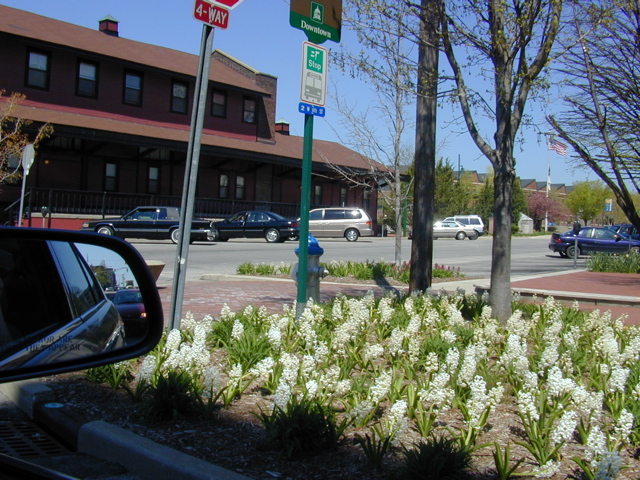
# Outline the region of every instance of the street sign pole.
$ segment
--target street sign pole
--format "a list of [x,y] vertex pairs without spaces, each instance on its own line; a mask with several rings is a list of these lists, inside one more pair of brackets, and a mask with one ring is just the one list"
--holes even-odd
[[298,255],[298,275],[296,313],[296,318],[299,319],[304,311],[308,299],[307,290],[309,219],[311,188],[311,182],[313,142],[313,115],[305,114],[304,127],[304,136],[302,166],[301,182],[300,221],[300,233]]
[[207,89],[209,79],[214,30],[212,26],[205,24],[203,28],[199,63],[194,94],[194,100],[187,156],[185,166],[184,180],[180,216],[180,235],[177,247],[170,311],[170,329],[179,329],[182,312],[182,302],[184,294],[189,247],[190,241],[199,162],[202,133],[206,108]]

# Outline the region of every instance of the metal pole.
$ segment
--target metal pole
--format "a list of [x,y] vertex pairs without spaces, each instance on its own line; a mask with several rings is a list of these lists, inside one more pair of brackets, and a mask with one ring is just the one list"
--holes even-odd
[[298,254],[298,276],[297,293],[296,318],[300,318],[306,307],[308,297],[307,292],[308,250],[309,224],[309,218],[311,187],[313,128],[313,116],[305,113],[303,155],[302,161],[300,215],[300,234]]
[[206,107],[207,90],[209,78],[211,57],[214,33],[214,28],[205,24],[203,29],[199,63],[194,94],[194,104],[192,113],[190,135],[185,170],[180,216],[180,238],[177,246],[170,312],[170,329],[179,329],[181,318],[189,247],[196,189],[202,132]]

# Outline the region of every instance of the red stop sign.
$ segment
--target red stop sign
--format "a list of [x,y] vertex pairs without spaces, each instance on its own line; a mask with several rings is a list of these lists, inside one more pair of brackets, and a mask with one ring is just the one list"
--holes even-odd
[[240,4],[243,0],[210,0],[210,3],[216,4],[225,7],[229,9],[231,9],[235,7]]

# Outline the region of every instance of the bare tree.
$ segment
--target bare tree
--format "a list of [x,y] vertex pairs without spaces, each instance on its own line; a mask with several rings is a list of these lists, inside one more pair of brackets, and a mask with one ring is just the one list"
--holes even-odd
[[[411,165],[412,156],[403,144],[403,135],[409,123],[406,118],[406,107],[413,99],[413,75],[415,68],[409,57],[413,46],[405,36],[405,21],[410,9],[403,3],[391,0],[370,2],[366,0],[350,0],[345,7],[344,23],[357,34],[361,51],[354,53],[343,50],[335,55],[335,62],[345,71],[364,80],[375,92],[379,102],[363,111],[358,111],[355,105],[342,98],[336,98],[336,107],[341,116],[339,136],[342,142],[372,160],[370,173],[376,180],[382,200],[395,214],[395,265],[401,265],[402,216],[408,189],[403,187],[402,168]],[[334,170],[352,185],[370,181],[360,174],[334,165]],[[374,130],[370,118],[385,119],[389,128],[382,132]],[[381,164],[387,167],[381,169]]]
[[4,90],[0,90],[0,184],[14,184],[19,182],[22,178],[21,160],[23,151],[26,145],[32,143],[36,149],[40,141],[51,135],[53,128],[48,124],[40,126],[30,138],[26,130],[31,125],[32,121],[16,116],[16,107],[27,97],[16,92],[7,97]]
[[640,144],[638,132],[640,128],[640,6],[636,0],[608,0],[581,10],[578,3],[572,25],[575,37],[581,40],[575,45],[571,46],[562,58],[560,72],[565,78],[566,87],[569,92],[564,98],[568,110],[556,116],[549,116],[548,121],[561,138],[571,145],[582,163],[594,171],[613,193],[619,206],[631,223],[640,229],[639,205],[634,202],[634,193],[640,193]]
[[[494,224],[491,271],[491,292],[490,299],[493,315],[505,323],[511,314],[510,272],[511,268],[511,234],[513,186],[516,174],[515,169],[514,147],[517,134],[523,120],[526,104],[536,80],[546,66],[559,29],[563,0],[490,0],[484,1],[462,0],[458,2],[447,2],[442,24],[443,47],[454,77],[456,99],[461,109],[464,121],[473,141],[486,158],[490,161],[494,171]],[[491,85],[487,99],[482,88],[472,89],[466,79],[467,67],[472,67],[475,76],[486,70],[490,74],[486,81]],[[488,131],[483,135],[478,117],[488,118],[496,125],[492,132]],[[485,86],[483,79],[474,78],[473,84]],[[458,58],[470,59],[468,64],[462,64]]]

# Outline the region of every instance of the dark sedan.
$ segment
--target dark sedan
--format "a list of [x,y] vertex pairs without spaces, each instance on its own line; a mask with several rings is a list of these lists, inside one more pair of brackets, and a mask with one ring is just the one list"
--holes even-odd
[[640,235],[634,225],[630,224],[620,224],[616,225],[612,225],[607,227],[605,227],[617,233],[627,235],[633,239],[640,240]]
[[239,212],[224,220],[212,223],[214,239],[218,241],[226,241],[232,238],[264,238],[268,243],[283,242],[286,240],[297,240],[299,236],[299,222],[296,220],[288,219],[278,214],[267,211],[245,211]]
[[[640,252],[640,241],[632,239],[625,235],[617,233],[607,228],[597,227],[586,227],[581,229],[577,237],[577,255],[595,252],[613,253]],[[576,252],[575,249],[576,237],[572,230],[563,234],[553,233],[549,244],[549,249],[560,254],[560,256],[573,258]]]
[[[107,235],[113,235],[123,238],[169,239],[174,243],[178,243],[179,237],[179,229],[180,209],[176,207],[158,206],[147,206],[136,208],[121,217],[98,220],[86,222],[82,225],[82,230],[95,232]],[[211,223],[207,220],[194,218],[192,224],[190,241],[200,240],[205,241],[212,241]]]
[[111,299],[115,306],[124,324],[125,330],[128,337],[135,334],[143,329],[146,324],[146,312],[141,292],[137,289],[130,288],[128,289],[117,290]]

